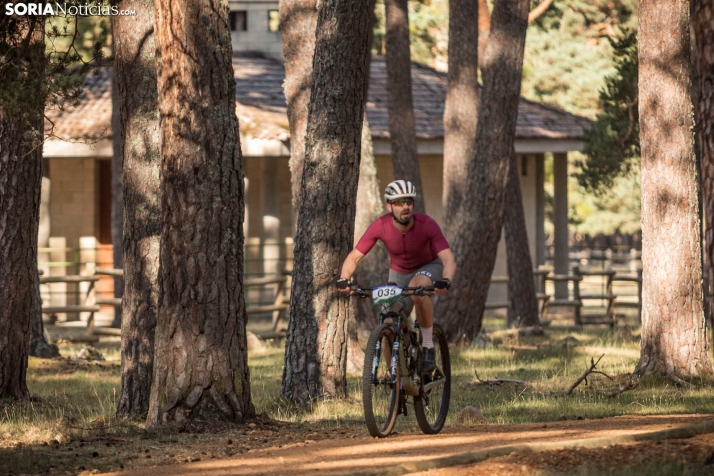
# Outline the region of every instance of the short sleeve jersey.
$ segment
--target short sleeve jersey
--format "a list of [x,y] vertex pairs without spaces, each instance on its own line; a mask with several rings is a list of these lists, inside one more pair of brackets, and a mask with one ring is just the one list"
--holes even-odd
[[394,226],[392,214],[385,214],[370,225],[356,246],[357,250],[363,254],[367,254],[379,239],[384,243],[390,258],[390,268],[401,273],[411,273],[436,259],[439,252],[449,248],[448,243],[436,221],[423,213],[415,213],[413,216],[414,224],[404,235]]

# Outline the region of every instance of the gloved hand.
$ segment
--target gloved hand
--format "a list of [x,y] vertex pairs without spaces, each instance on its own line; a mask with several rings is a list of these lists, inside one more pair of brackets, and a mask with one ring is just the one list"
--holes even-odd
[[446,278],[441,279],[443,280],[439,280],[434,283],[435,290],[436,289],[449,289],[451,284],[450,280]]

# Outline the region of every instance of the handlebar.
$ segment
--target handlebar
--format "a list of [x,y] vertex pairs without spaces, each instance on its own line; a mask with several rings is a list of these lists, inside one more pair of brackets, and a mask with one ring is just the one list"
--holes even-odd
[[[402,295],[405,296],[416,295],[423,296],[427,292],[432,292],[437,289],[433,286],[418,286],[416,287],[406,287],[402,288]],[[374,288],[364,288],[359,285],[355,284],[351,284],[349,287],[353,294],[362,297],[370,297],[372,292]]]

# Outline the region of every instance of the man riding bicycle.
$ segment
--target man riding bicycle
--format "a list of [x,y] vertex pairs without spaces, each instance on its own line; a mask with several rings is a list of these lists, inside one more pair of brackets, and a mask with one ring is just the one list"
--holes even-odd
[[[370,225],[343,263],[340,278],[337,282],[338,289],[343,292],[350,292],[348,281],[354,273],[358,263],[373,247],[379,239],[385,244],[390,260],[389,282],[393,282],[402,287],[434,286],[437,294],[446,293],[456,270],[455,259],[438,224],[426,214],[413,212],[416,189],[410,181],[397,180],[386,186],[385,199],[388,213],[379,218]],[[412,302],[416,309],[417,321],[421,329],[423,350],[423,359],[419,370],[421,374],[430,373],[435,369],[435,359],[433,339],[433,304],[430,296],[415,295],[405,299],[408,303],[407,313],[411,312]]]

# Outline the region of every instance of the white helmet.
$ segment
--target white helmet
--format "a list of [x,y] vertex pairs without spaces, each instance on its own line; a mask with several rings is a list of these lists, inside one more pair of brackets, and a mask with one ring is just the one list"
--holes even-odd
[[389,201],[400,198],[415,198],[417,194],[416,189],[411,182],[403,180],[397,180],[392,182],[386,187],[385,194],[385,200]]

